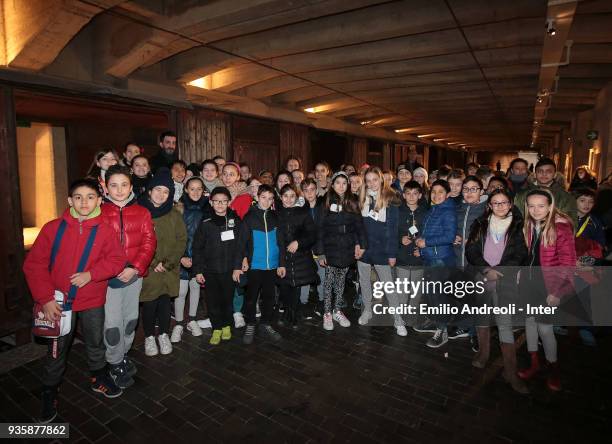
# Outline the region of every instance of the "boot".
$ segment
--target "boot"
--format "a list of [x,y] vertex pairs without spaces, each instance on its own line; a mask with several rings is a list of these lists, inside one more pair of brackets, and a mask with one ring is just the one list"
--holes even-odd
[[555,391],[560,391],[561,389],[560,370],[558,361],[553,363],[547,362],[548,366],[548,370],[547,385],[550,390]]
[[523,381],[518,377],[517,372],[516,347],[514,343],[501,343],[500,347],[501,347],[504,368],[503,375],[504,380],[509,383],[514,391],[523,394],[528,394],[529,390]]
[[517,375],[522,379],[529,380],[535,376],[539,372],[540,368],[538,353],[537,351],[533,352],[529,352],[530,356],[530,367],[526,369],[520,370]]
[[478,327],[476,328],[479,345],[479,349],[474,358],[472,362],[472,366],[479,368],[484,368],[486,365],[489,358],[490,352],[490,327]]

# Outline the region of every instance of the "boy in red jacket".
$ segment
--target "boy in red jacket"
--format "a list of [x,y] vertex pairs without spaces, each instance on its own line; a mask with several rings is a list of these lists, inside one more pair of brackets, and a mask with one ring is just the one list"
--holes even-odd
[[[72,326],[69,334],[58,338],[54,354],[55,339],[50,341],[43,374],[42,413],[39,420],[44,423],[52,421],[57,416],[57,400],[58,388],[65,370],[69,351],[75,329],[77,317],[81,319],[81,329],[91,373],[91,390],[110,398],[118,397],[123,393],[108,374],[105,357],[106,348],[103,341],[104,317],[104,307],[108,280],[120,272],[127,261],[113,229],[102,222],[100,206],[101,198],[96,181],[84,179],[74,182],[70,187],[68,201],[70,206],[61,217],[45,224],[27,256],[23,269],[34,300],[41,304],[45,319],[60,320],[63,311],[53,297],[57,290],[67,295],[72,285],[78,287],[72,308]],[[83,272],[75,273],[91,232],[94,226],[98,228]],[[54,261],[51,265],[51,251],[61,222],[65,220],[65,229]]]

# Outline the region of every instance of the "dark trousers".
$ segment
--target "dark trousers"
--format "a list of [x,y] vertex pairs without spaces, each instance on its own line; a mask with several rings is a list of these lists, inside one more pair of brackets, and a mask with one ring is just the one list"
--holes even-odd
[[77,318],[81,319],[81,331],[85,346],[88,364],[92,376],[97,376],[104,372],[106,367],[106,362],[105,355],[106,349],[103,338],[105,313],[104,306],[99,307],[72,313],[72,324],[70,333],[57,339],[57,357],[53,359],[53,340],[49,339],[48,349],[44,367],[42,381],[45,386],[56,386],[60,384],[65,370],[69,351],[73,340],[76,327]]
[[279,286],[280,294],[280,299],[286,310],[290,310],[295,311],[298,309],[300,299],[301,287],[293,287],[284,284]]
[[144,333],[146,337],[155,335],[155,326],[157,321],[159,335],[160,334],[169,333],[171,317],[171,299],[169,295],[163,295],[152,301],[144,302],[143,305],[142,316]]
[[208,273],[204,275],[205,279],[206,293],[206,302],[208,314],[212,325],[213,330],[218,330],[226,326],[230,326],[233,321],[233,301],[235,284],[232,278],[232,272],[224,273]]
[[261,303],[260,305],[261,315],[260,324],[269,324],[271,323],[274,310],[275,294],[276,269],[270,270],[256,270],[250,269],[247,273],[247,277],[248,281],[245,304],[245,319],[247,324],[254,324],[256,321],[256,303],[261,289]]

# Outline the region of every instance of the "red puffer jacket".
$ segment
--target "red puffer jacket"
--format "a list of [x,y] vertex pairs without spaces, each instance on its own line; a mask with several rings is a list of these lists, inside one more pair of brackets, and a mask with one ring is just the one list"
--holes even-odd
[[148,268],[156,250],[157,241],[150,213],[147,209],[137,204],[135,198],[122,208],[110,201],[105,201],[102,206],[102,217],[105,223],[111,226],[117,234],[126,254],[128,263],[136,269],[140,277],[146,276]]
[[[101,215],[82,222],[71,216],[68,208],[61,218],[51,221],[44,225],[26,258],[23,268],[33,299],[39,303],[44,304],[54,299],[55,289],[68,294],[70,287],[70,278],[76,271],[90,233],[94,226],[98,225],[98,230],[84,271],[91,272],[91,281],[77,291],[73,307],[74,312],[100,307],[105,304],[108,279],[112,278],[122,271],[125,265],[126,257],[112,228],[103,223]],[[49,270],[51,251],[62,218],[68,223],[63,236],[51,272]]]
[[[562,218],[558,218],[555,222],[556,236],[556,241],[554,245],[544,246],[543,241],[540,245],[540,264],[548,293],[557,297],[561,298],[570,294],[574,291],[573,276],[576,265],[575,240],[572,225]],[[531,245],[531,233],[529,233],[528,245]]]

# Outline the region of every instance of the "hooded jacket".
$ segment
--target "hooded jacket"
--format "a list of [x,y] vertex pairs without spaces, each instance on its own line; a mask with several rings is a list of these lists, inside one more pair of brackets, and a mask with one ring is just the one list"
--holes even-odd
[[463,267],[466,265],[465,252],[465,245],[470,233],[472,225],[477,219],[485,213],[488,199],[486,195],[481,195],[478,203],[472,204],[462,201],[461,204],[456,207],[456,218],[457,220],[456,235],[461,237],[461,241],[459,245],[454,245],[457,266]]
[[264,210],[258,206],[251,206],[244,218],[239,237],[239,254],[236,258],[234,269],[241,269],[242,265],[242,258],[246,257],[249,263],[250,269],[261,270],[270,270],[285,266],[284,262],[285,256],[279,253],[285,250],[285,245],[282,233],[278,230],[279,224],[278,217],[274,210],[270,209]]
[[[83,287],[78,289],[73,305],[73,310],[77,312],[99,307],[105,304],[108,280],[118,274],[124,269],[127,259],[117,236],[113,229],[104,223],[102,217],[98,216],[81,222],[70,214],[68,208],[61,217],[51,221],[44,225],[26,258],[23,268],[33,299],[41,305],[54,300],[54,290],[59,290],[67,294],[70,288],[70,278],[76,271],[90,233],[94,226],[98,226],[96,237],[84,270],[91,272],[91,281]],[[66,221],[67,225],[52,268],[49,272],[51,251],[61,220]]]
[[454,264],[454,255],[453,244],[456,234],[457,221],[455,204],[451,199],[447,199],[442,203],[431,207],[425,216],[423,223],[423,228],[419,237],[425,240],[425,247],[420,250],[422,256],[425,262],[436,260],[440,260],[445,261],[448,265]]
[[[184,257],[193,258],[192,247],[195,234],[203,219],[211,215],[209,200],[207,197],[201,197],[199,201],[194,201],[185,193],[181,198],[183,218],[187,233],[187,242]],[[181,280],[189,280],[194,276],[193,269],[184,268],[181,264],[180,271],[180,276]]]

